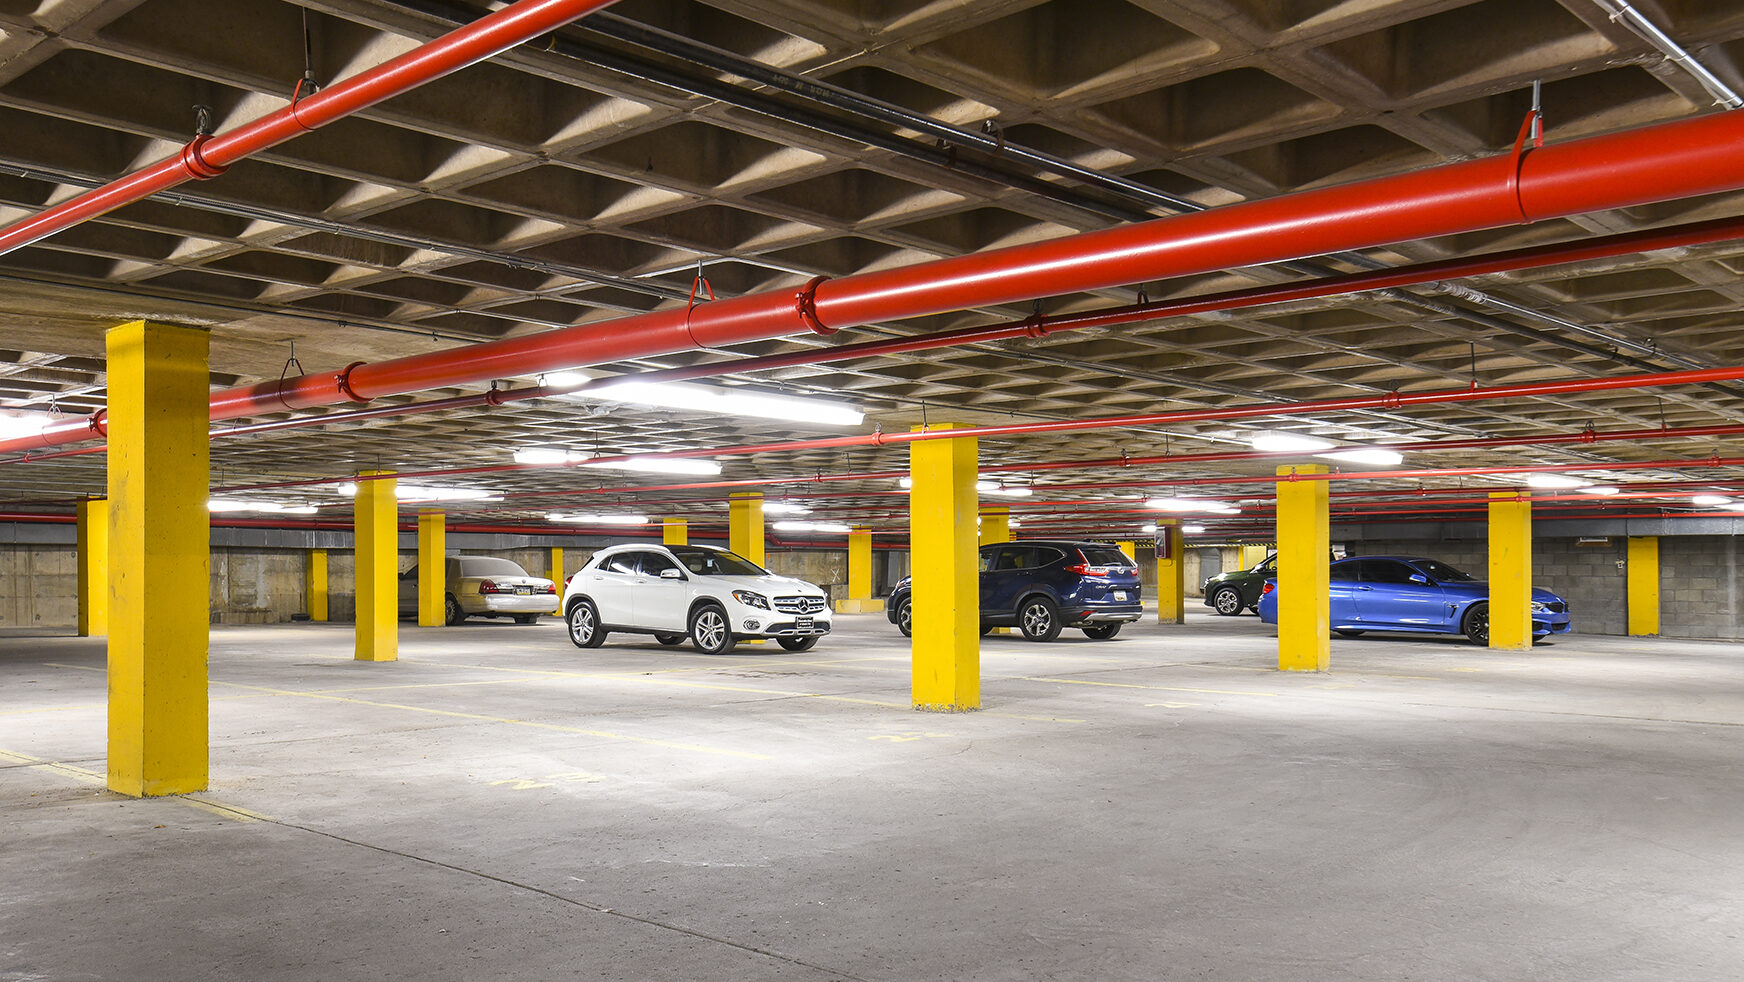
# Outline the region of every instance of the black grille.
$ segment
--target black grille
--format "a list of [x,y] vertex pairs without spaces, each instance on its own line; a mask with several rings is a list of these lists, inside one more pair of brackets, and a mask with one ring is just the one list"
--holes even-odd
[[1544,604],[1547,610],[1552,613],[1563,613],[1566,609],[1566,604],[1559,602],[1552,602]]
[[821,612],[826,608],[823,598],[803,596],[783,596],[774,598],[774,609],[782,613],[799,614],[809,614]]

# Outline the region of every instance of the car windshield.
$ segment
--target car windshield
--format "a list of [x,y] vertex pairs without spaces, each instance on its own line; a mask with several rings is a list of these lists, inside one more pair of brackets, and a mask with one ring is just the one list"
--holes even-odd
[[709,549],[674,547],[669,550],[687,570],[696,575],[732,575],[755,576],[769,575],[766,570],[754,563],[733,553]]
[[527,576],[526,571],[513,561],[492,557],[461,557],[461,575],[467,577],[490,576]]
[[1439,561],[1426,559],[1411,560],[1413,565],[1439,582],[1458,581],[1474,581],[1475,578],[1463,571]]

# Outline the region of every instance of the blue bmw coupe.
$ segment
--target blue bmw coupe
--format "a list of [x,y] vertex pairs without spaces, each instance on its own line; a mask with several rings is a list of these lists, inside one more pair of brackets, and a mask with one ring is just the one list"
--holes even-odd
[[[1369,631],[1464,634],[1472,643],[1483,645],[1489,642],[1489,585],[1462,571],[1435,559],[1387,556],[1362,556],[1336,561],[1330,565],[1330,621],[1333,632],[1345,637],[1357,637]],[[1547,589],[1533,587],[1531,606],[1533,638],[1537,639],[1573,630],[1567,601]],[[1277,624],[1277,580],[1267,580],[1258,605],[1258,614],[1264,623]]]

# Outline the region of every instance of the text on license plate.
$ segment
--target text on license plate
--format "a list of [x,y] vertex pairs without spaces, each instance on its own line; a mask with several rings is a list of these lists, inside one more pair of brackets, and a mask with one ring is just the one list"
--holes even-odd
[[813,623],[813,619],[810,617],[803,616],[795,618],[794,625],[795,629],[803,631],[812,629]]
[[1128,599],[1128,593],[1125,591],[1115,591],[1113,594],[1114,599],[1118,601],[1124,601]]
[[518,586],[515,591],[517,595],[531,595],[533,591],[530,586]]

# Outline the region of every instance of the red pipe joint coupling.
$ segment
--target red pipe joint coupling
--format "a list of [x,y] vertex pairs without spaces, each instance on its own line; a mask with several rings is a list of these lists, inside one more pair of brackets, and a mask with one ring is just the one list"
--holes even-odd
[[213,138],[211,134],[200,134],[182,148],[180,156],[182,167],[193,179],[206,180],[219,176],[228,170],[228,165],[218,165],[207,162],[202,153],[202,148]]

